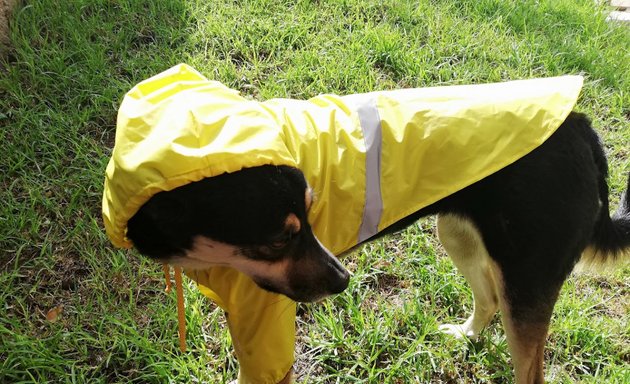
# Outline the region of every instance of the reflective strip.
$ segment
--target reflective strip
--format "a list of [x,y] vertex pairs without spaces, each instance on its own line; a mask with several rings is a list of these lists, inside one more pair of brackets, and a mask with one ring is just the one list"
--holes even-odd
[[381,167],[382,131],[381,122],[377,107],[376,100],[372,97],[365,95],[354,95],[348,98],[355,104],[364,138],[366,149],[366,182],[365,201],[361,225],[359,229],[358,239],[359,243],[368,239],[378,233],[378,227],[382,214],[383,206],[380,181]]

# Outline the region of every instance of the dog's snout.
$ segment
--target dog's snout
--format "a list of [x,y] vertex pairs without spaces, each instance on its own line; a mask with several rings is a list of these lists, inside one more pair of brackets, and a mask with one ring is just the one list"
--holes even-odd
[[343,292],[347,288],[349,283],[350,273],[343,266],[338,260],[337,258],[331,255],[330,260],[330,270],[334,272],[331,274],[331,278],[328,285],[328,289],[331,294],[337,294]]
[[337,294],[342,292],[348,287],[350,274],[345,270],[338,274],[333,282],[329,286],[329,290],[331,294]]
[[288,284],[287,289],[280,291],[297,302],[312,302],[320,300],[333,294],[337,294],[343,292],[349,285],[350,274],[334,255],[313,236],[313,241],[301,257],[297,258],[290,263],[287,275],[288,279]]

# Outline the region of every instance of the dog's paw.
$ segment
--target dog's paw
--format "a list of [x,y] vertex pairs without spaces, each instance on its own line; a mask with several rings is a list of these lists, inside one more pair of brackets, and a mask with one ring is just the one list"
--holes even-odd
[[442,333],[450,335],[458,339],[462,339],[467,338],[472,340],[476,340],[479,335],[472,330],[468,328],[465,323],[464,325],[457,324],[443,324],[438,328]]

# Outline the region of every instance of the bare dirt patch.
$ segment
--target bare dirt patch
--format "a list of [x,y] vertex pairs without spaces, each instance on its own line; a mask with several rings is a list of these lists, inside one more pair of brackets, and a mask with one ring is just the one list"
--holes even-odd
[[2,54],[5,48],[9,45],[10,41],[8,36],[9,30],[9,20],[14,9],[17,3],[17,0],[0,0],[0,54]]

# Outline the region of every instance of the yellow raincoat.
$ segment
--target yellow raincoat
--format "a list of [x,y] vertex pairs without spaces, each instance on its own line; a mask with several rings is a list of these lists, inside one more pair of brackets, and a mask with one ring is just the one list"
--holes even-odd
[[[115,148],[107,168],[103,201],[103,215],[107,233],[116,247],[132,246],[125,236],[127,222],[148,199],[159,191],[168,190],[208,177],[266,164],[294,166],[301,169],[317,197],[309,213],[309,220],[318,239],[335,254],[339,254],[406,216],[493,173],[520,158],[544,142],[564,120],[576,102],[584,80],[578,75],[480,85],[438,87],[377,92],[347,96],[321,95],[308,100],[275,99],[262,102],[248,100],[219,82],[208,80],[189,66],[181,64],[136,85],[124,98],[118,116]],[[292,363],[294,305],[287,298],[274,310],[256,317],[269,329],[260,334],[260,323],[252,320],[250,312],[239,325],[229,324],[241,366],[242,382],[271,382],[281,379],[291,363],[286,361],[288,354]],[[251,307],[251,300],[279,300],[275,294],[266,293],[237,272],[214,268],[201,276],[188,274],[203,286],[203,291],[221,305],[230,315]],[[243,357],[245,349],[255,355],[261,343],[287,340],[276,359],[273,354],[260,357],[261,363],[248,364]],[[274,366],[269,375],[259,374],[270,366]]]

